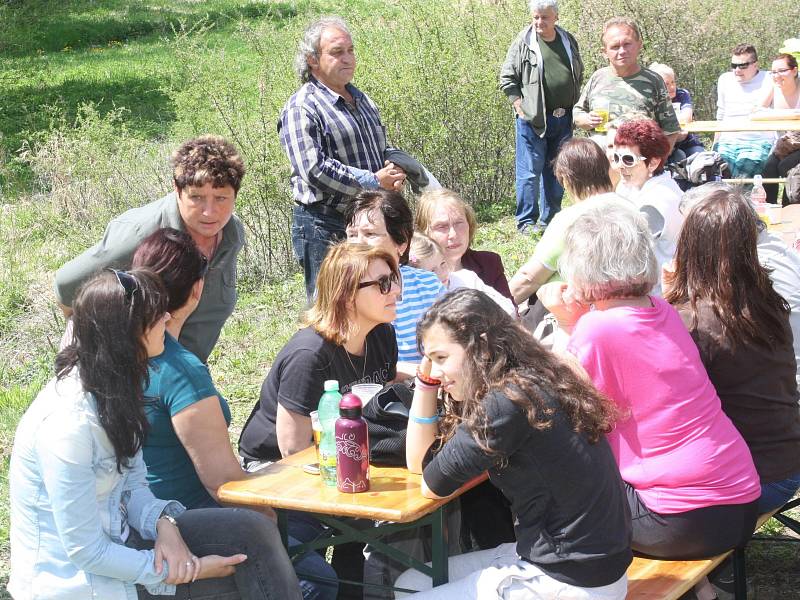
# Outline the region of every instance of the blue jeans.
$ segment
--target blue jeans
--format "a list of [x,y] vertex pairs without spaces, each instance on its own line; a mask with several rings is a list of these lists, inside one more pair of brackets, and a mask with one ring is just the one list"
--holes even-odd
[[[316,552],[307,552],[294,561],[293,565],[302,593],[303,600],[336,600],[338,592],[337,574],[333,567],[325,561],[324,557]],[[292,512],[287,524],[288,541],[290,547],[302,543],[309,542],[317,538],[322,527],[316,520],[302,513],[296,513]],[[196,512],[198,508],[210,508],[221,507],[210,497],[200,506],[186,512]],[[335,580],[332,582],[318,582],[305,579],[304,575],[310,575]],[[261,514],[257,515],[269,521],[271,526],[275,524]],[[249,513],[255,512],[244,509],[234,509],[240,512],[245,511]],[[235,510],[231,508],[220,508],[216,510]],[[286,550],[281,547],[280,551],[284,554]],[[247,533],[243,539],[252,535]],[[226,513],[217,512],[218,516]]]
[[552,164],[563,141],[570,138],[572,134],[572,112],[568,110],[563,117],[546,116],[547,129],[543,138],[538,136],[529,122],[518,117],[515,119],[516,143],[515,177],[516,193],[516,209],[515,216],[518,228],[538,222],[546,225],[560,209],[563,195],[563,189],[553,174]]
[[334,214],[328,214],[315,206],[295,205],[293,212],[293,222],[291,231],[294,254],[303,269],[307,299],[310,303],[313,299],[316,287],[316,281],[321,264],[331,245],[345,238],[345,228],[342,215],[338,213]]
[[761,515],[781,507],[794,497],[795,493],[800,489],[800,472],[784,480],[761,485],[761,496],[759,500],[758,510]]

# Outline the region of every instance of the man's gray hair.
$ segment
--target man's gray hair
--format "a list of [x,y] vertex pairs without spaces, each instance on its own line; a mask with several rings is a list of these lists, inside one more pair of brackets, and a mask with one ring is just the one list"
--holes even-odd
[[590,303],[608,299],[638,297],[648,294],[658,280],[658,267],[653,248],[653,238],[644,215],[627,202],[607,200],[587,210],[566,230],[565,249],[559,261],[559,272],[568,283],[579,303]]
[[301,82],[305,83],[309,81],[311,77],[311,69],[308,63],[308,59],[311,55],[318,57],[321,36],[326,29],[333,28],[340,30],[350,35],[349,28],[343,19],[337,16],[323,17],[312,23],[307,27],[299,44],[298,50],[295,56],[294,63],[295,70]]
[[529,9],[531,14],[538,11],[542,11],[548,9],[552,9],[558,16],[558,4],[557,0],[529,0]]

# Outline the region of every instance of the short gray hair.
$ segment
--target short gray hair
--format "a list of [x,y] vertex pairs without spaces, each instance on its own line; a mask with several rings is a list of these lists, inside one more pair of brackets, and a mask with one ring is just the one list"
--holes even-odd
[[308,63],[308,58],[313,55],[318,58],[320,40],[323,33],[326,29],[331,28],[338,29],[350,35],[350,31],[347,25],[343,19],[337,16],[325,16],[310,24],[306,29],[300,42],[294,61],[294,68],[301,82],[305,83],[309,81],[311,77],[311,69]]
[[662,63],[654,62],[649,65],[648,69],[662,76],[666,74],[674,79],[676,77],[675,72],[671,67]]
[[557,0],[529,0],[529,9],[531,14],[537,11],[543,11],[541,10],[552,9],[558,16],[558,4]]
[[658,265],[654,254],[653,239],[645,217],[627,202],[608,200],[588,209],[567,228],[565,240],[565,249],[559,261],[559,272],[569,284],[579,302],[588,303],[615,298],[627,298],[647,295],[658,281]]

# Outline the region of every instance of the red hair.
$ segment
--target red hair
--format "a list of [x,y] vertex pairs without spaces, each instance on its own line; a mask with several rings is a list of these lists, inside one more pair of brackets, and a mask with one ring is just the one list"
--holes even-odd
[[626,122],[620,125],[617,130],[614,142],[615,146],[637,146],[641,154],[649,162],[654,159],[658,159],[660,164],[653,174],[657,175],[664,171],[664,165],[670,152],[670,143],[658,124],[654,121],[649,119],[640,119]]

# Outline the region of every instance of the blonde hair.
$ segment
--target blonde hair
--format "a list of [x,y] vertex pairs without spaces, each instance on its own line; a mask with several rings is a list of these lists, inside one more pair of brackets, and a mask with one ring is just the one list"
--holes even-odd
[[438,203],[446,203],[451,206],[455,206],[463,211],[469,227],[469,244],[471,247],[477,228],[477,220],[473,208],[462,198],[455,192],[445,188],[424,192],[417,201],[416,208],[415,229],[425,234],[429,234],[433,213]]
[[316,296],[313,304],[306,314],[302,324],[313,327],[324,339],[341,346],[356,333],[356,325],[351,312],[362,279],[366,276],[371,262],[382,259],[389,267],[393,276],[400,280],[397,257],[385,250],[360,243],[342,242],[331,247],[321,265],[317,280]]
[[444,250],[439,243],[423,233],[415,232],[411,241],[409,263],[417,268],[421,259],[426,259],[433,256],[438,252],[441,256],[445,256]]

